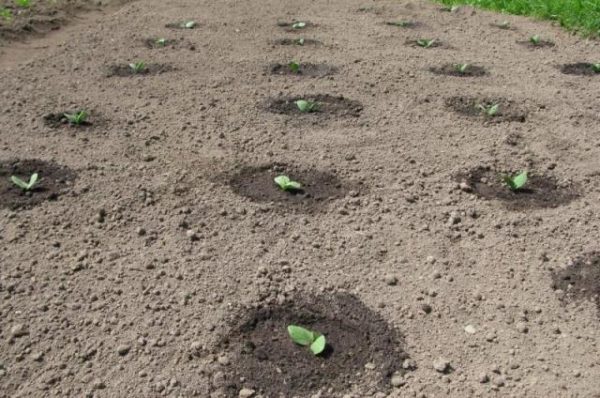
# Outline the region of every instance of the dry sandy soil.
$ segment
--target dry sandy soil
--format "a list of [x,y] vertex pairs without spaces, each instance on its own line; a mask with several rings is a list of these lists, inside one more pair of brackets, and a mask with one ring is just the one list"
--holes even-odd
[[[600,44],[569,34],[550,24],[463,8],[449,13],[426,1],[148,0],[73,18],[74,22],[45,37],[2,43],[0,60],[0,397],[600,397],[600,179],[600,75],[568,64],[599,62]],[[288,340],[285,327],[294,322],[328,335],[329,347],[319,358]],[[501,185],[498,175],[525,169],[532,175],[528,188],[516,194]],[[282,172],[305,184],[305,191],[294,195],[278,191],[271,179]],[[35,171],[44,179],[36,190],[26,195],[8,181],[12,174],[25,178]],[[85,108],[90,112],[89,124],[73,128],[60,119],[62,112]],[[318,113],[300,114],[290,101],[305,97],[321,102]],[[128,75],[126,64],[142,59],[149,64],[148,74]],[[310,65],[301,74],[286,74],[284,66],[292,59]],[[470,77],[457,75],[449,64],[477,65]],[[498,115],[483,117],[477,106],[500,104]],[[534,47],[525,43],[535,33],[554,44]],[[166,27],[191,18],[198,23],[193,30]],[[426,49],[414,44],[418,38],[436,38],[436,45]],[[291,21],[310,21],[303,30],[294,31]],[[163,47],[150,46],[158,36],[171,40]],[[415,22],[407,27],[386,24],[401,19]],[[507,18],[512,29],[494,26]]]

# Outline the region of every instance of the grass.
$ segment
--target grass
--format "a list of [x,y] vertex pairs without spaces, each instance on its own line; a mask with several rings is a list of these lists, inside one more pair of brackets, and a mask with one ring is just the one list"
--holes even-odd
[[461,5],[467,4],[482,8],[515,15],[532,16],[537,18],[558,21],[561,26],[569,30],[579,32],[586,36],[591,36],[600,37],[600,1],[596,0],[436,0],[448,6]]

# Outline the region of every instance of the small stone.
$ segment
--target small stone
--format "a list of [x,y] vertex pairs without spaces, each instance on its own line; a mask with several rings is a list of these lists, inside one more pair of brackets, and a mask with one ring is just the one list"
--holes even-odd
[[433,368],[437,371],[441,373],[446,373],[450,368],[450,361],[442,357],[440,357],[433,361]]
[[15,324],[11,329],[9,334],[13,337],[20,337],[25,335],[28,334],[28,330],[24,324]]
[[242,388],[239,392],[239,397],[242,398],[251,398],[255,396],[256,391],[252,389],[244,388]]
[[430,314],[432,312],[432,308],[431,305],[425,303],[421,305],[421,310],[426,314]]
[[131,348],[131,346],[126,344],[122,344],[117,347],[117,351],[119,355],[124,356],[128,354]]
[[374,370],[376,367],[374,363],[370,362],[366,363],[364,367],[366,368],[364,369],[370,370]]
[[42,361],[44,356],[44,352],[37,352],[32,355],[32,359],[37,362],[41,362]]
[[472,188],[468,183],[463,181],[463,182],[460,183],[459,186],[460,189],[465,192],[471,192],[472,190]]
[[498,376],[493,378],[492,382],[495,386],[500,387],[504,386],[506,382],[505,378],[502,376]]
[[397,277],[396,277],[392,275],[387,275],[385,278],[385,283],[390,286],[394,286],[397,285],[398,281]]
[[106,388],[106,384],[102,381],[100,380],[95,380],[92,385],[92,387],[94,390],[98,390]]
[[191,241],[195,241],[198,240],[198,237],[195,231],[191,229],[190,229],[186,231],[186,235]]
[[472,325],[466,325],[464,329],[466,333],[471,334],[475,334],[476,332],[476,330],[474,326]]
[[223,356],[219,356],[217,360],[220,365],[226,366],[230,364],[230,361],[228,357],[224,355]]
[[528,329],[527,325],[523,322],[517,322],[516,327],[519,332],[523,333],[527,333],[529,329]]
[[406,384],[406,380],[401,376],[403,375],[394,375],[391,379],[391,385],[394,387],[400,387]]
[[489,376],[484,372],[483,372],[479,375],[478,380],[481,384],[486,383],[489,381]]
[[142,236],[146,235],[146,230],[144,228],[140,227],[139,226],[136,230],[136,232],[138,236]]

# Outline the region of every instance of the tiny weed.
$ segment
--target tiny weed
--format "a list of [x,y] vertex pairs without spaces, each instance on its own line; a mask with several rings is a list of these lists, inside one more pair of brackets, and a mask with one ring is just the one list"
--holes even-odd
[[466,64],[457,64],[454,66],[456,71],[461,74],[462,74],[466,73],[470,66],[470,64]]
[[1,10],[0,8],[0,17],[3,18],[6,22],[10,22],[12,19],[12,14],[10,10],[6,8],[2,8]]
[[89,115],[88,114],[85,110],[81,110],[81,111],[70,114],[68,113],[64,113],[64,117],[67,119],[70,124],[75,125],[82,125],[87,119]]
[[489,106],[481,105],[481,103],[478,107],[486,116],[493,117],[497,115],[499,111],[499,104],[494,104]]
[[129,66],[131,70],[134,74],[138,74],[143,72],[146,70],[146,66],[145,62],[141,61],[140,62],[132,63],[129,64]]
[[288,65],[289,68],[292,73],[299,73],[300,68],[300,64],[299,63],[295,61],[291,61]]
[[423,48],[428,48],[432,47],[435,43],[435,39],[417,39],[416,42],[417,45]]
[[197,24],[195,21],[191,20],[189,21],[185,21],[180,24],[181,27],[185,29],[191,29],[195,28]]
[[524,187],[527,182],[528,178],[527,171],[523,171],[513,176],[507,175],[502,176],[502,179],[507,186],[512,190],[515,191],[519,190]]
[[31,0],[17,0],[15,1],[18,6],[22,8],[29,8],[31,5]]
[[600,73],[600,63],[595,63],[591,65],[592,70],[596,73]]
[[291,180],[288,176],[284,175],[281,175],[274,178],[274,181],[283,191],[290,192],[302,190],[302,185],[298,182]]
[[302,46],[305,44],[305,39],[303,38],[299,38],[294,40],[294,44]]
[[325,336],[317,332],[306,329],[302,327],[293,325],[289,325],[287,328],[289,335],[293,342],[299,345],[304,346],[308,346],[314,355],[318,355],[322,353],[325,349],[327,344]]
[[28,183],[22,180],[16,176],[11,176],[11,180],[13,183],[24,191],[30,191],[34,189],[35,187],[39,182],[39,177],[37,173],[35,173],[30,176]]
[[155,40],[155,44],[159,47],[165,47],[166,43],[166,39],[164,38],[159,38]]
[[540,44],[541,42],[541,38],[538,34],[531,36],[529,39],[530,43],[531,43],[536,46]]
[[315,102],[308,100],[296,100],[295,103],[299,110],[303,113],[307,113],[317,111],[319,106],[317,102]]
[[306,22],[296,22],[292,24],[292,28],[295,29],[302,29],[306,27]]

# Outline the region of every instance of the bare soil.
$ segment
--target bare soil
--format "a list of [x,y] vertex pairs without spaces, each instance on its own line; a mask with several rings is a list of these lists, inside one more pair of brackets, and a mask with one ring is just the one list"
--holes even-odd
[[[69,16],[60,29],[3,41],[0,54],[0,398],[37,397],[378,398],[421,397],[600,397],[598,239],[600,228],[600,79],[590,75],[564,74],[559,65],[599,62],[600,44],[564,31],[549,23],[462,7],[453,12],[441,12],[439,4],[422,1],[315,0],[175,1],[142,0]],[[302,322],[324,331],[331,347],[326,356],[315,358],[285,336],[288,322]],[[315,78],[268,74],[266,66],[291,61],[337,67],[337,73]],[[141,76],[107,77],[107,67],[138,62],[171,67],[167,72]],[[467,62],[486,67],[486,76],[462,78],[431,73],[430,68]],[[513,192],[499,182],[498,174],[527,170],[532,177],[524,192]],[[89,109],[91,126],[79,128],[65,124],[60,112]],[[26,179],[36,170],[43,181],[28,195],[9,182],[11,174]],[[281,192],[272,179],[283,172],[306,186],[302,193]],[[555,45],[534,50],[518,44],[535,33]],[[443,46],[426,49],[404,44],[419,37],[438,38]],[[318,112],[300,113],[293,101],[302,98],[321,102]],[[145,39],[163,37],[177,42],[161,48],[149,48]],[[190,19],[198,23],[194,29],[170,29],[165,25]],[[280,22],[311,21],[306,30],[277,26]],[[488,118],[479,107],[499,103],[499,113]],[[415,30],[385,24],[401,20],[417,22]],[[507,19],[515,30],[502,30],[491,25]],[[43,117],[58,113],[54,125]]]

